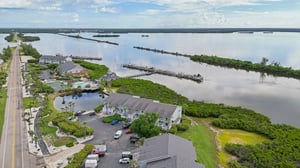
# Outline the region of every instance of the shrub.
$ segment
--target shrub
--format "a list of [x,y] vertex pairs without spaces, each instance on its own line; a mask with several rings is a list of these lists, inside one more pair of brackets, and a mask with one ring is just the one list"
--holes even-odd
[[98,105],[95,109],[94,107],[94,111],[98,113],[101,112],[104,106],[102,103],[101,105]]
[[120,120],[118,121],[122,121],[126,120],[122,118],[120,114],[114,114],[114,115],[101,118],[103,119],[101,120],[105,123],[109,123],[116,119]]
[[168,133],[175,134],[176,134],[178,130],[177,129],[177,125],[173,125],[168,131]]
[[74,143],[72,142],[68,142],[70,143],[66,144],[66,147],[70,147],[74,146]]
[[87,156],[87,155],[91,153],[94,147],[93,145],[89,144],[87,144],[82,150],[74,155],[71,161],[72,162],[68,164],[70,165],[68,165],[64,168],[77,168],[81,167],[81,165]]

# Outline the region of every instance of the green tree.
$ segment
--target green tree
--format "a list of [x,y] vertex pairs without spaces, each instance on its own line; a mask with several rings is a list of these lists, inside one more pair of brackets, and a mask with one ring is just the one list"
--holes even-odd
[[144,115],[140,115],[138,119],[135,120],[132,124],[130,128],[132,131],[133,132],[137,134],[141,137],[143,137],[147,138],[152,137],[158,135],[161,131],[160,126],[159,128],[156,124],[157,119],[158,121],[159,115],[155,113],[147,113]]

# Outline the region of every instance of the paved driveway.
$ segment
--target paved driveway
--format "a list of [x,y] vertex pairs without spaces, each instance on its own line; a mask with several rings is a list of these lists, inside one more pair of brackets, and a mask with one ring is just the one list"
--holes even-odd
[[119,123],[115,125],[112,125],[108,123],[104,123],[102,122],[102,118],[97,115],[95,116],[82,115],[84,116],[80,116],[80,122],[84,123],[85,121],[86,125],[91,126],[94,130],[94,138],[86,143],[87,144],[95,144],[93,145],[102,144],[106,144],[107,146],[107,152],[105,156],[100,159],[100,163],[98,167],[101,168],[123,168],[128,167],[128,164],[119,164],[118,162],[121,157],[121,153],[124,151],[129,151],[135,148],[135,145],[131,143],[130,142],[129,140],[130,134],[125,134],[124,130],[122,135],[118,140],[114,140],[113,135],[114,137],[114,133],[118,130],[122,130],[122,123]]

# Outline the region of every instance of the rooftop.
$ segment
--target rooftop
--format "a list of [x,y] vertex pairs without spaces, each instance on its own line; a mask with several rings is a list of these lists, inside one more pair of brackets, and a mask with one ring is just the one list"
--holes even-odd
[[125,107],[129,110],[129,114],[137,111],[138,110],[146,112],[155,112],[159,114],[161,118],[170,118],[178,106],[174,105],[162,103],[157,102],[150,99],[141,98],[137,96],[134,96],[125,94],[115,93],[111,93],[109,97],[105,100],[105,102],[110,104],[111,105],[116,106],[114,105]]
[[177,168],[204,168],[204,166],[196,162],[196,155],[195,150],[192,144],[192,142],[172,134],[162,134],[162,135],[150,138],[145,140],[143,146],[132,152],[137,154],[138,162],[142,168],[170,168],[168,167]]

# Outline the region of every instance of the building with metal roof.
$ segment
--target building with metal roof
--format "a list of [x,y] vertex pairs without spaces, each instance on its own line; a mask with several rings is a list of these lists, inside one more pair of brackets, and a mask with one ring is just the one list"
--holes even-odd
[[128,119],[130,121],[137,119],[139,115],[144,114],[148,112],[158,113],[160,117],[158,121],[157,120],[157,125],[161,127],[162,129],[166,130],[171,128],[173,123],[174,124],[180,123],[182,115],[182,107],[180,106],[169,104],[161,103],[158,101],[153,100],[149,99],[141,98],[140,97],[126,94],[115,93],[111,93],[107,99],[105,100],[105,104],[102,110],[104,114],[111,115],[118,113],[119,114],[124,118]]

